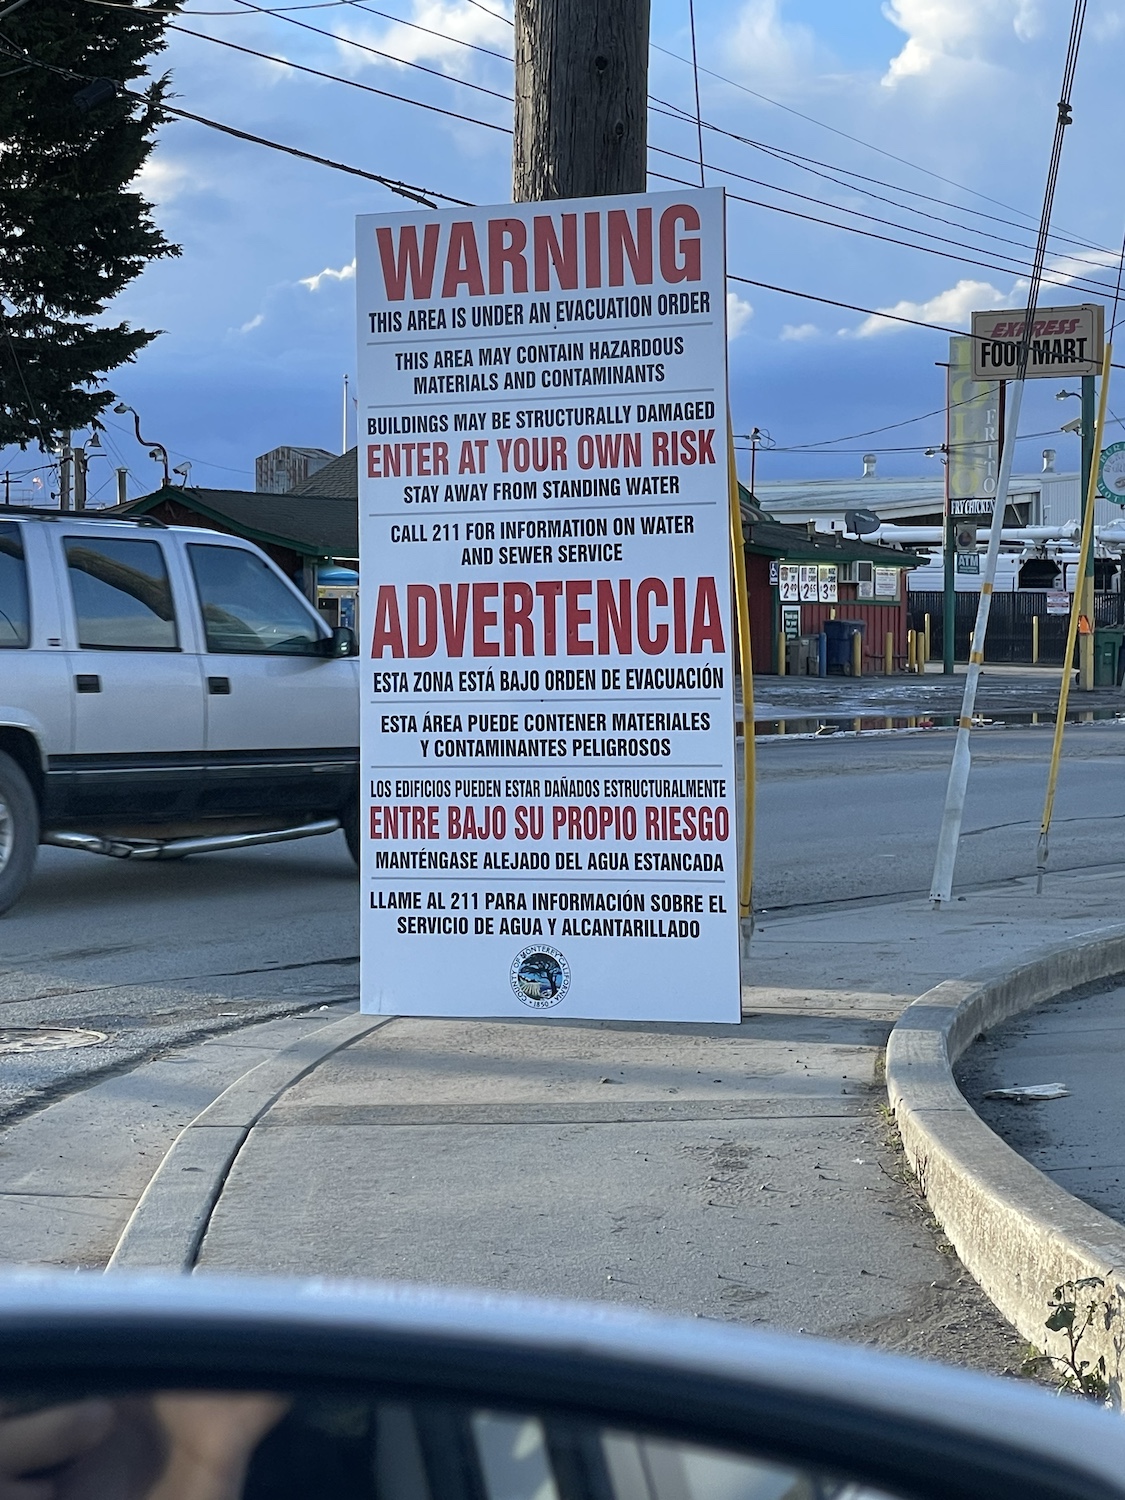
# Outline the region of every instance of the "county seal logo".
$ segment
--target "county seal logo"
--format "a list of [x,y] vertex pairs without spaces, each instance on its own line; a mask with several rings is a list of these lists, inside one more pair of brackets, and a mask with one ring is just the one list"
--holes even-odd
[[541,945],[525,947],[516,956],[510,968],[510,982],[516,998],[524,1005],[535,1010],[546,1010],[559,1005],[565,997],[571,984],[570,966],[562,953],[552,947]]

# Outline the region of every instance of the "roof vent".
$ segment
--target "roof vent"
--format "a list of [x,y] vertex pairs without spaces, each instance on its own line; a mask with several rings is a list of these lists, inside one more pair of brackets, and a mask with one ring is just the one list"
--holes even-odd
[[1042,452],[1042,472],[1047,473],[1055,473],[1056,450],[1052,448],[1045,448]]
[[875,476],[877,460],[877,455],[871,453],[863,454],[863,477],[867,478]]

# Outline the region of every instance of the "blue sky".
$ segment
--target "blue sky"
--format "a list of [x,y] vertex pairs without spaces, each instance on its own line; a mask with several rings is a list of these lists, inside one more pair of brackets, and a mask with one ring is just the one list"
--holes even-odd
[[[728,254],[730,271],[799,291],[959,327],[974,307],[1019,305],[1043,186],[1071,4],[1054,0],[695,0],[704,120],[760,146],[705,132],[708,181],[775,207],[730,202]],[[352,245],[355,214],[407,206],[384,188],[180,121],[165,127],[141,182],[167,235],[183,246],[182,258],[153,265],[116,302],[112,314],[165,332],[139,359],[110,376],[112,388],[142,414],[144,432],[190,463],[193,484],[252,488],[254,455],[285,442],[340,450],[342,377],[354,369]],[[478,203],[503,201],[510,193],[510,136],[367,91],[374,88],[508,127],[510,69],[511,25],[484,12],[510,10],[504,0],[373,0],[366,11],[344,2],[290,13],[326,37],[231,0],[190,0],[179,24],[205,37],[171,33],[163,60],[183,108],[325,156]],[[880,452],[880,473],[937,472],[920,449],[943,438],[941,417],[850,440],[857,434],[940,408],[946,336],[739,284],[730,351],[735,432],[767,428],[779,450],[759,460],[761,477],[857,475],[864,449],[909,450]],[[1125,0],[1091,0],[1055,216],[1054,274],[1109,280],[1122,237],[1120,68],[1125,38]],[[653,0],[650,92],[685,111],[694,107],[686,0]],[[1060,468],[1077,465],[1077,441],[1056,430],[1077,408],[1054,401],[1056,382],[1035,382],[1026,402],[1020,468],[1037,469],[1043,446],[1058,447]],[[91,460],[90,491],[108,501],[115,462],[129,465],[131,495],[154,488],[160,472],[134,440],[128,418],[109,416],[110,460]],[[695,156],[695,124],[653,112],[649,147]],[[248,56],[204,38],[226,40],[368,86],[359,89]],[[901,246],[778,212],[780,206],[911,242]],[[651,171],[693,180],[696,167],[651,150]],[[1095,294],[1071,285],[1045,289],[1042,302],[1077,303]],[[0,461],[15,472],[39,460],[8,451]],[[781,451],[798,445],[843,438],[815,454]],[[958,243],[921,239],[923,229]]]

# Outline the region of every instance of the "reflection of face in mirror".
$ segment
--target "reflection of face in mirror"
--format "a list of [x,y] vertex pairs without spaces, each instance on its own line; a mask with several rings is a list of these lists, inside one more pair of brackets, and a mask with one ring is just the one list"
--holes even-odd
[[264,1435],[278,1423],[291,1403],[288,1398],[271,1394],[173,1392],[111,1400],[88,1400],[20,1412],[0,1402],[0,1500],[171,1500],[237,1500],[243,1494],[249,1461]]
[[491,1411],[433,1402],[409,1404],[338,1397],[179,1391],[38,1404],[0,1400],[0,1500],[299,1500],[516,1500],[881,1500],[874,1490],[848,1480],[667,1439],[624,1432],[562,1416]]

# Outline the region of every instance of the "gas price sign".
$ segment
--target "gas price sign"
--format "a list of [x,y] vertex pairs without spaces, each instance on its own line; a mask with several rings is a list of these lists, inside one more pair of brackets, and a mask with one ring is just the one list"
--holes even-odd
[[356,272],[359,320],[362,716],[362,1007],[377,1013],[738,1021],[739,989],[726,383],[724,210],[721,190],[673,193],[359,218]]

